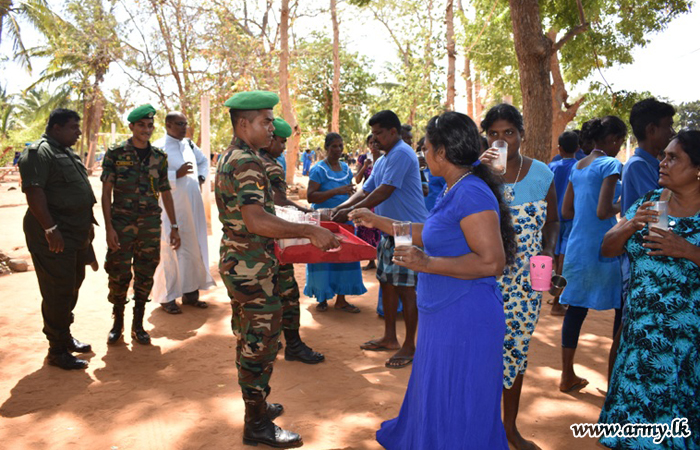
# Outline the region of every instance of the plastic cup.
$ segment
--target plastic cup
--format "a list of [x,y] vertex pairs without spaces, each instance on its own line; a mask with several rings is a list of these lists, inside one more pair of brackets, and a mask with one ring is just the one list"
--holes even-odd
[[542,255],[531,257],[530,262],[530,281],[533,290],[540,291],[548,291],[551,287],[553,261],[551,257]]
[[492,143],[491,147],[498,151],[498,158],[492,162],[492,167],[494,172],[500,175],[506,174],[507,159],[508,153],[508,145],[506,141],[502,140],[497,140]]
[[319,226],[321,221],[321,212],[319,211],[313,211],[309,213],[306,213],[306,221],[307,223]]
[[315,211],[318,212],[320,216],[320,221],[330,221],[331,219],[331,211],[333,211],[329,208],[321,208]]
[[425,159],[425,154],[422,150],[418,150],[416,153],[419,160],[419,166],[421,170],[425,169],[427,167],[427,163]]
[[395,247],[408,246],[412,246],[412,226],[411,222],[393,222],[394,239]]
[[653,231],[653,228],[658,228],[664,230],[668,230],[668,201],[655,201],[649,209],[654,211],[658,211],[659,215],[657,216],[658,222],[653,223],[649,222],[649,231],[650,235],[660,236],[660,234]]

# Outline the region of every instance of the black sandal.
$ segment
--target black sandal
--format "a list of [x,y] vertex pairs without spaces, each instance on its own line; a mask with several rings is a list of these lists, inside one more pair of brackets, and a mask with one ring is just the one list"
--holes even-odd
[[182,312],[175,300],[165,303],[161,304],[161,306],[167,313],[172,314],[181,314]]

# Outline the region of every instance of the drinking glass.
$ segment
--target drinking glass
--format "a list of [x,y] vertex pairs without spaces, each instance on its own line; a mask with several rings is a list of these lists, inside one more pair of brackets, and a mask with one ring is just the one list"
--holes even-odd
[[653,232],[653,228],[658,228],[664,230],[668,230],[668,201],[655,201],[649,209],[654,211],[658,211],[659,215],[657,216],[658,222],[654,223],[649,223],[649,231],[650,235],[660,236],[660,234]]
[[494,141],[491,147],[498,151],[498,158],[492,162],[492,166],[493,170],[496,174],[502,175],[506,173],[506,169],[508,150],[508,145],[506,141],[498,140]]
[[412,226],[411,222],[393,222],[392,227],[393,225],[395,247],[408,246],[412,246]]

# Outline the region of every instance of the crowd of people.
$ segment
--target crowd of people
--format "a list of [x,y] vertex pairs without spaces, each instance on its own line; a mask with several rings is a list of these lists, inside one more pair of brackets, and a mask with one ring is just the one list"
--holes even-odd
[[[255,91],[237,93],[226,102],[234,132],[230,147],[219,157],[215,183],[216,202],[222,227],[219,272],[231,302],[239,383],[245,404],[243,443],[288,448],[303,446],[301,435],[277,427],[272,421],[285,411],[283,405],[268,402],[273,363],[281,347],[287,360],[317,365],[326,358],[301,340],[299,316],[300,290],[291,264],[281,265],[274,253],[275,239],[305,238],[324,252],[342,246],[337,235],[313,223],[291,223],[276,216],[274,207],[293,207],[351,227],[367,243],[377,247],[377,258],[364,268],[375,271],[380,285],[378,309],[384,320],[384,335],[359,345],[364,351],[388,351],[387,369],[412,368],[400,415],[383,423],[376,440],[387,449],[535,449],[537,444],[525,439],[516,425],[530,345],[542,308],[543,293],[531,283],[531,260],[538,255],[552,257],[554,270],[568,280],[564,292],[554,297],[550,314],[563,316],[560,392],[573,392],[588,385],[574,370],[575,351],[588,309],[616,311],[609,354],[609,388],[599,420],[601,424],[669,424],[685,418],[687,427],[659,441],[663,449],[700,447],[699,387],[700,379],[700,130],[673,131],[674,107],[651,98],[636,103],[628,120],[639,146],[625,166],[616,158],[628,134],[626,123],[617,116],[594,118],[559,137],[559,154],[547,165],[520,152],[527,132],[520,110],[506,103],[491,107],[478,125],[467,115],[448,111],[430,119],[414,150],[413,130],[388,109],[371,115],[365,153],[345,163],[343,135],[327,133],[322,160],[304,151],[302,173],[308,177],[308,207],[288,199],[282,154],[293,129],[272,111],[279,99],[275,93]],[[167,137],[151,146],[155,109],[145,104],[128,115],[132,137],[105,153],[102,176],[102,206],[109,250],[105,263],[114,318],[107,342],[113,344],[122,338],[125,305],[133,271],[134,314],[131,331],[133,341],[147,345],[151,340],[142,323],[146,303],[152,295],[166,313],[181,314],[180,304],[206,308],[198,293],[215,285],[209,272],[200,190],[210,162],[186,135],[187,117],[175,111],[165,117]],[[88,364],[72,354],[92,350],[71,335],[70,324],[86,265],[96,266],[92,237],[94,196],[84,166],[70,148],[80,136],[80,117],[71,110],[53,111],[44,135],[21,155],[19,165],[29,208],[23,223],[43,299],[44,331],[49,342],[48,363],[66,369],[84,369]],[[361,263],[308,263],[303,294],[316,299],[315,312],[361,313],[347,297],[365,295]],[[657,448],[653,436],[604,436],[599,442],[610,448]],[[397,315],[402,312],[406,331],[401,344],[397,329]],[[500,145],[505,147],[505,164],[501,160]]]

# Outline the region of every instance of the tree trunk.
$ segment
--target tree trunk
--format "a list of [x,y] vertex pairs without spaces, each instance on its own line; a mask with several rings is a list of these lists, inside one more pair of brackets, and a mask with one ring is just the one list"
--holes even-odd
[[552,95],[550,81],[550,61],[552,50],[552,43],[543,33],[539,9],[538,0],[509,0],[514,40],[514,44],[519,67],[520,81],[523,103],[523,113],[526,139],[523,143],[523,154],[547,162],[551,153],[552,131]]
[[[557,153],[558,141],[558,136],[563,133],[568,123],[572,121],[576,115],[578,110],[585,100],[585,96],[581,97],[572,104],[568,104],[568,94],[561,72],[558,53],[554,52],[551,56],[550,61],[550,67],[552,82],[551,88],[552,96],[552,117],[551,156]],[[556,39],[556,31],[552,30],[547,34],[550,41],[554,42]]]
[[333,31],[333,70],[332,97],[332,108],[331,131],[338,133],[340,129],[339,123],[340,117],[340,70],[339,47],[339,27],[337,15],[336,0],[330,0]]
[[456,93],[455,84],[456,58],[456,54],[454,34],[454,4],[453,0],[447,0],[446,15],[446,46],[448,59],[447,80],[447,89],[445,107],[446,110],[454,110],[454,105]]
[[483,109],[484,109],[483,99],[481,95],[481,78],[478,72],[476,70],[473,77],[474,79],[474,119],[477,124],[479,124],[482,118]]
[[94,99],[93,103],[89,109],[89,115],[86,119],[87,123],[86,132],[88,140],[88,154],[85,163],[89,173],[92,172],[95,160],[96,149],[97,149],[99,138],[98,134],[100,129],[102,116],[104,109],[104,101],[99,91],[94,93]]
[[475,119],[474,106],[474,101],[473,84],[471,76],[471,61],[468,55],[465,52],[464,65],[464,75],[466,87],[466,103],[467,101],[466,109],[467,115]]
[[289,0],[282,0],[280,23],[280,51],[279,74],[280,96],[282,107],[282,113],[283,117],[290,125],[293,131],[292,135],[287,142],[287,153],[285,159],[287,164],[286,181],[289,186],[294,185],[294,180],[297,161],[300,138],[300,131],[290,97],[288,81],[289,75],[288,69],[289,59],[289,21],[290,17]]

